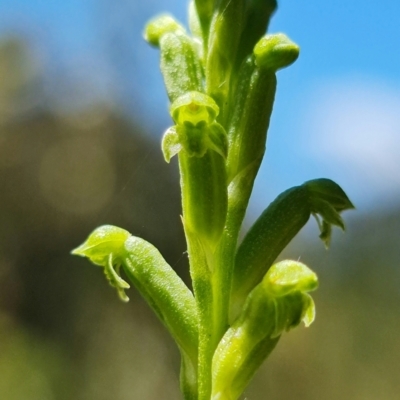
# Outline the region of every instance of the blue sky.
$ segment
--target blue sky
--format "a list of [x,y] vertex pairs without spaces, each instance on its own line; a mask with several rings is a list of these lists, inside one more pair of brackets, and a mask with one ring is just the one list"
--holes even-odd
[[[268,141],[267,157],[258,180],[252,204],[254,210],[259,211],[282,190],[309,179],[324,176],[337,180],[346,190],[361,211],[370,209],[380,200],[386,205],[397,203],[400,192],[400,99],[400,52],[398,48],[400,40],[400,2],[393,0],[372,1],[366,0],[307,1],[281,0],[279,8],[272,21],[270,32],[285,32],[301,46],[301,56],[293,66],[280,72],[278,78],[279,85]],[[92,82],[90,93],[111,97],[124,105],[126,112],[138,114],[155,137],[159,137],[170,122],[167,113],[167,101],[158,67],[158,53],[143,42],[141,34],[145,21],[154,14],[167,10],[181,20],[185,19],[186,0],[119,0],[68,0],[0,0],[0,36],[15,32],[29,38],[29,42],[42,56],[50,77],[56,80],[60,71],[75,79]]]

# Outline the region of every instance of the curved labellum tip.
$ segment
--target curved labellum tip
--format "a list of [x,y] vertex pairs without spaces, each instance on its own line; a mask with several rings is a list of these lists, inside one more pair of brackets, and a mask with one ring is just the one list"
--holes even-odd
[[113,261],[113,254],[109,254],[107,265],[106,264],[104,271],[105,275],[111,286],[116,289],[121,300],[128,303],[129,299],[125,293],[125,289],[129,289],[130,285],[124,280],[120,277],[119,272],[120,268],[120,264],[117,265],[114,270]]

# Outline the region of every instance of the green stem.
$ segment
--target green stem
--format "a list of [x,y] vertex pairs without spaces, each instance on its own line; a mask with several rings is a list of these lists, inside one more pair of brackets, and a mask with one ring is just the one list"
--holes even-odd
[[254,162],[231,182],[228,188],[228,209],[226,222],[222,237],[215,254],[216,266],[213,276],[213,290],[215,330],[215,345],[216,347],[229,326],[230,322],[230,297],[232,282],[232,277],[235,259],[235,252],[239,234],[253,186],[255,176],[261,162],[261,159]]
[[213,295],[211,283],[211,273],[208,262],[206,252],[203,245],[199,239],[185,226],[185,233],[187,241],[191,275],[197,308],[199,324],[199,333],[198,340],[199,344],[198,351],[198,400],[209,400],[211,392],[211,372],[212,358],[214,350],[213,341],[214,326],[213,319]]
[[[213,179],[216,172],[220,171],[213,168],[215,164],[211,161],[219,157],[222,161],[221,165],[225,171],[222,156],[209,150],[203,157],[189,157],[183,149],[178,155],[181,177],[183,220],[188,248],[191,275],[197,308],[199,324],[198,375],[198,386],[199,400],[209,400],[211,393],[211,371],[212,359],[217,343],[215,336],[216,317],[214,313],[214,296],[212,284],[212,272],[215,268],[214,249],[214,242],[218,240],[221,235],[224,221],[219,222],[220,214],[212,218],[214,213],[226,213],[226,206],[220,209],[221,202],[226,201],[226,178],[218,184],[218,179]],[[216,194],[216,199],[211,195]],[[224,189],[219,193],[220,188]]]

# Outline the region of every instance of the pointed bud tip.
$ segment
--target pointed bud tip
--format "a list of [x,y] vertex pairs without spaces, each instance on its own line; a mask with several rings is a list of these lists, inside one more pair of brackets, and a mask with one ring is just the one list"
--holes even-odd
[[85,256],[84,249],[85,251],[85,247],[83,244],[79,246],[71,251],[70,254],[75,255],[81,256],[83,257]]
[[110,225],[106,225],[99,227],[92,232],[84,243],[72,250],[71,254],[80,256],[87,257],[95,264],[104,266],[108,257],[111,253],[115,255],[119,255],[123,245],[130,235],[129,231]]

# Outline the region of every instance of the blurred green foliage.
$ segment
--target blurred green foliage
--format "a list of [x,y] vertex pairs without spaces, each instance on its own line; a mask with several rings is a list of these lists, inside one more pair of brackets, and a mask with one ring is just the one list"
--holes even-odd
[[[38,106],[43,95],[40,73],[30,59],[22,42],[12,39],[0,43],[0,394],[2,400],[89,400],[178,399],[178,354],[163,328],[132,288],[128,294],[132,301],[127,305],[118,301],[113,290],[105,285],[102,274],[83,260],[71,257],[68,251],[84,240],[91,227],[105,223],[124,226],[131,232],[152,242],[185,279],[187,275],[185,247],[181,226],[178,176],[165,166],[159,144],[151,140],[133,120],[128,121],[114,108],[103,102],[72,113]],[[400,251],[400,202],[397,209],[379,210],[367,218],[360,213],[351,217],[345,237],[336,231],[331,251],[326,252],[316,238],[316,232],[310,237],[301,234],[282,256],[302,260],[318,272],[321,287],[315,296],[317,307],[317,322],[306,332],[300,329],[287,336],[259,373],[246,394],[247,399],[262,399],[264,391],[273,400],[395,400],[400,394],[399,368],[400,348]]]

